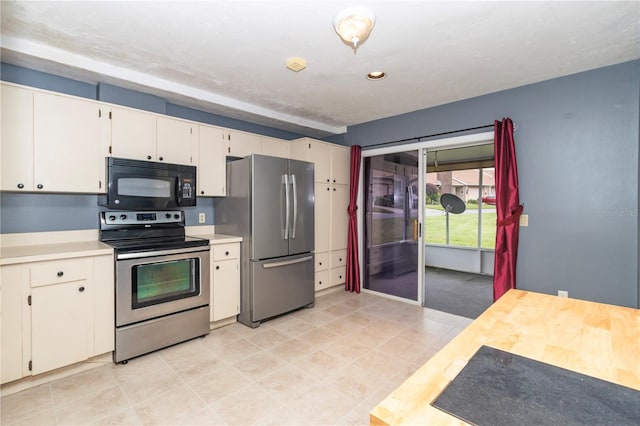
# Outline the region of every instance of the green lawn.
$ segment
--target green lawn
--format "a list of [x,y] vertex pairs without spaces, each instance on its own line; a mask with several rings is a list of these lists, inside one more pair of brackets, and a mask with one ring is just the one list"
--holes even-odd
[[[477,247],[477,214],[462,214],[458,215],[450,214],[449,233],[450,245],[469,247]],[[374,220],[372,240],[373,245],[402,240],[404,235],[404,221],[400,218],[383,218]],[[425,217],[425,243],[446,244],[446,217],[443,211],[442,215]],[[494,209],[483,209],[482,220],[482,237],[481,248],[493,249],[495,244],[495,230],[496,214]],[[410,223],[406,234],[409,240],[413,237],[413,227]]]
[[[478,229],[477,224],[477,215],[467,214],[461,214],[459,215],[449,214],[449,244],[452,245],[470,247],[477,247],[477,233]],[[429,216],[425,217],[425,243],[446,244],[446,217],[444,214],[440,216]],[[481,247],[490,249],[494,248],[496,234],[495,229],[496,215],[495,211],[483,211],[482,218],[482,236]]]

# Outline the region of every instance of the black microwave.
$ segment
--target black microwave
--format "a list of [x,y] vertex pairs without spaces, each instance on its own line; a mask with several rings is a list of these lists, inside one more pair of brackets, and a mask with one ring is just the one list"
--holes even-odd
[[106,195],[99,198],[99,204],[112,209],[131,210],[152,210],[175,209],[196,205],[196,167],[184,165],[109,157],[106,157],[107,191]]

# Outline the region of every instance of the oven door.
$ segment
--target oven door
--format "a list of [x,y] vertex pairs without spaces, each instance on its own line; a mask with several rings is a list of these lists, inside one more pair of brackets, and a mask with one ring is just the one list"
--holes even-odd
[[210,292],[209,266],[210,262],[209,246],[194,248],[183,248],[141,253],[118,253],[116,257],[116,326],[122,326],[195,308],[208,305]]

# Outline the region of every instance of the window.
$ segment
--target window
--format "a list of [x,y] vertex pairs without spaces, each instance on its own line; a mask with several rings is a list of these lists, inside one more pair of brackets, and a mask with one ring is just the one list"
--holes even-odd
[[[441,171],[428,172],[426,177],[425,239],[426,244],[440,244],[463,247],[491,249],[495,247],[496,218],[495,203],[495,184],[493,167],[468,168],[457,168],[450,166]],[[439,198],[444,194],[454,194],[460,201],[465,210],[461,213],[447,212],[441,203]]]

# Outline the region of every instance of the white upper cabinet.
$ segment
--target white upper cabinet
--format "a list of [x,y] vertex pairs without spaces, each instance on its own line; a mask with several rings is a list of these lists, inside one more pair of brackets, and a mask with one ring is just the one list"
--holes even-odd
[[350,149],[338,145],[331,147],[331,161],[330,159],[331,167],[331,177],[332,183],[345,185],[349,185],[350,165]]
[[228,144],[227,155],[234,157],[244,157],[253,154],[262,154],[262,143],[260,135],[232,130],[226,130],[225,135]]
[[157,161],[179,164],[191,165],[195,165],[194,154],[195,143],[197,136],[196,125],[188,121],[159,116],[157,119],[157,140],[156,153]]
[[9,85],[3,84],[0,86],[1,108],[1,145],[0,155],[1,161],[0,180],[0,188],[4,191],[33,190],[33,91]]
[[289,142],[275,138],[263,136],[261,137],[262,143],[262,154],[265,155],[283,158],[289,158]]
[[156,160],[156,115],[127,108],[121,108],[110,105],[111,131],[111,148],[110,152],[113,157],[125,158],[141,160]]
[[101,115],[100,106],[97,102],[46,93],[34,92],[34,178],[33,183],[35,191],[96,193],[104,190],[104,176],[100,176],[99,159],[99,146],[101,127]]
[[315,165],[315,182],[347,185],[349,181],[350,158],[349,149],[346,147],[316,140],[308,138],[302,138],[290,142],[290,158],[313,162]]
[[198,196],[226,196],[226,156],[228,145],[224,138],[225,134],[224,129],[211,126],[201,126],[197,127],[199,132],[198,145],[197,190]]
[[111,155],[115,157],[189,165],[195,165],[196,129],[195,124],[191,122],[126,108],[110,106],[111,130]]

